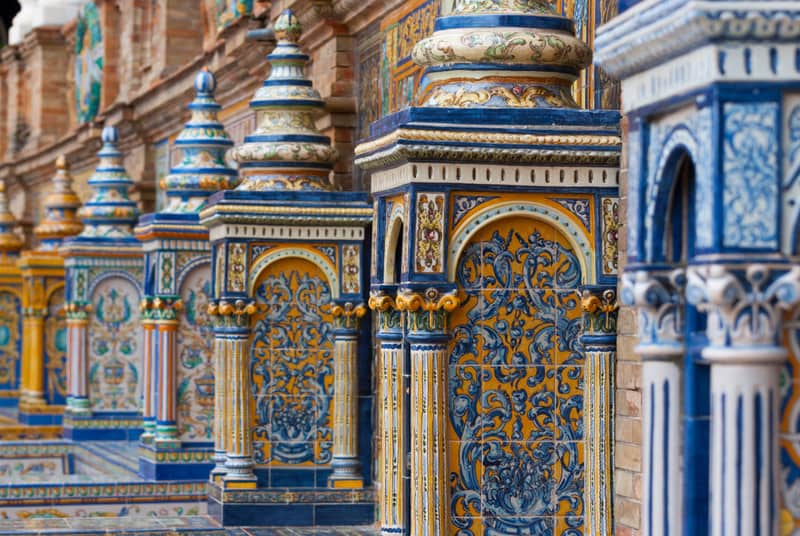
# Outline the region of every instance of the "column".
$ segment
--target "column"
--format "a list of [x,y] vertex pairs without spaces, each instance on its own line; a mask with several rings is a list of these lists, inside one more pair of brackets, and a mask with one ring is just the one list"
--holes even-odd
[[614,442],[613,424],[614,374],[616,347],[618,305],[615,290],[607,288],[585,288],[582,293],[583,328],[581,340],[585,353],[584,382],[584,409],[586,448],[585,495],[587,503],[586,516],[586,533],[599,536],[609,536],[613,534],[612,514],[613,496],[612,478],[613,472],[612,450]]
[[23,319],[20,403],[28,405],[45,405],[44,392],[44,350],[43,346],[44,336],[45,299],[43,283],[41,279],[27,276],[24,280],[24,301],[22,311]]
[[692,268],[689,273],[688,299],[708,315],[707,334],[709,346],[703,350],[703,356],[711,365],[711,535],[747,534],[754,536],[777,536],[779,532],[779,487],[780,477],[778,435],[779,427],[779,375],[788,353],[781,343],[783,314],[800,302],[800,267],[774,266],[751,264],[741,268],[714,265]]
[[227,365],[228,357],[226,353],[227,346],[224,339],[225,326],[224,321],[225,317],[219,315],[219,307],[215,304],[210,304],[208,311],[214,320],[215,329],[214,352],[215,387],[214,396],[215,409],[214,414],[214,451],[213,460],[215,465],[210,474],[210,481],[220,484],[226,472],[225,465],[227,458],[227,439],[230,434],[228,414],[228,402],[230,395],[228,385],[223,379],[228,377]]
[[255,304],[240,299],[235,301],[221,300],[212,311],[221,317],[220,324],[217,331],[222,357],[225,361],[225,378],[217,375],[216,388],[223,382],[227,384],[228,388],[225,393],[224,416],[228,433],[225,438],[226,448],[225,475],[222,479],[224,487],[228,489],[254,489],[256,485],[256,477],[253,471],[254,465],[252,454],[252,433],[251,382],[249,340],[251,325],[251,317],[256,311]]
[[639,343],[635,350],[642,360],[642,469],[643,475],[642,536],[679,536],[682,530],[681,515],[681,425],[681,370],[684,353],[684,297],[685,277],[682,268],[669,271],[639,271],[634,274],[625,274],[623,281],[623,302],[639,309]]
[[399,310],[406,311],[408,340],[410,345],[411,374],[410,383],[410,421],[411,533],[416,536],[438,536],[447,533],[449,525],[448,477],[447,470],[447,383],[448,351],[447,314],[455,309],[459,302],[454,292],[444,293],[432,287],[422,292],[405,291],[398,294],[397,303]]
[[71,415],[83,415],[87,416],[91,414],[89,401],[87,359],[87,336],[89,319],[90,305],[78,302],[67,303],[66,311],[68,371],[68,390],[67,409]]
[[335,306],[331,309],[334,319],[334,410],[332,474],[329,479],[329,486],[333,488],[362,488],[364,484],[358,453],[358,339],[360,319],[366,314],[366,308],[363,304],[355,305],[350,302]]
[[378,497],[381,535],[386,536],[395,536],[399,534],[408,534],[408,519],[406,519],[406,499],[403,478],[407,470],[406,445],[409,439],[405,435],[406,399],[404,395],[404,380],[405,358],[403,350],[402,313],[398,310],[394,299],[382,292],[377,292],[370,295],[369,308],[377,312],[378,319],[377,338],[379,345],[377,371],[379,379],[377,402],[380,406],[378,427],[380,435],[381,450],[378,454]]
[[143,331],[143,364],[142,368],[143,402],[142,406],[143,420],[143,432],[140,437],[141,442],[145,444],[151,444],[155,436],[155,432],[154,393],[156,386],[154,381],[155,377],[153,372],[156,349],[155,323],[152,317],[152,304],[150,299],[144,299],[141,304],[141,323]]
[[155,443],[158,448],[171,449],[180,448],[177,429],[177,375],[176,371],[177,361],[177,345],[178,315],[183,306],[180,299],[169,297],[160,297],[153,300],[155,327],[157,343],[157,363],[158,377],[157,381],[156,426]]

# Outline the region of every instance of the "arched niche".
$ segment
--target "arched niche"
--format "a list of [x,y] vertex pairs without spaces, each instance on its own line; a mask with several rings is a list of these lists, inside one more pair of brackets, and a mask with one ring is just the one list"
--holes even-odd
[[256,301],[257,312],[253,317],[250,343],[253,416],[252,432],[254,456],[257,467],[314,468],[329,466],[332,458],[334,354],[332,300],[338,296],[338,278],[328,262],[310,250],[286,249],[268,252],[254,267],[251,294]]

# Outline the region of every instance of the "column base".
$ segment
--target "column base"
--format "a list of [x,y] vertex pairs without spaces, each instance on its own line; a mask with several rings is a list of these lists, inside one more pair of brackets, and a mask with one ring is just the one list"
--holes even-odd
[[151,445],[139,444],[139,476],[148,480],[207,480],[213,467],[213,450],[209,447],[195,446],[169,450],[160,450],[158,445]]
[[174,438],[168,438],[160,437],[156,435],[153,441],[153,444],[157,450],[169,451],[180,450],[182,442],[178,439]]
[[49,405],[43,401],[39,404],[31,404],[27,402],[20,404],[18,414],[18,421],[23,424],[30,425],[57,425],[62,423],[65,410],[65,406],[61,405]]
[[277,489],[261,488],[241,491],[228,490],[211,482],[208,486],[208,515],[212,517],[225,526],[248,526],[252,527],[275,526],[333,526],[346,524],[353,526],[368,526],[374,524],[375,498],[375,491],[369,487],[358,491],[284,487]]
[[76,441],[137,441],[142,433],[142,426],[141,417],[135,413],[99,412],[95,413],[77,414],[70,407],[64,417],[64,438]]
[[335,489],[360,489],[364,488],[364,481],[362,478],[344,477],[337,477],[331,476],[329,479],[329,487]]

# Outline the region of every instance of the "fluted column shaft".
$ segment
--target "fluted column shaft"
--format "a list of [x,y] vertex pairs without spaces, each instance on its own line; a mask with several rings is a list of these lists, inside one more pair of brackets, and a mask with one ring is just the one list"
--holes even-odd
[[581,340],[585,353],[584,382],[584,409],[586,448],[586,470],[585,495],[592,508],[587,509],[586,527],[587,533],[599,536],[610,536],[613,532],[612,514],[613,496],[612,478],[613,470],[612,449],[614,440],[613,419],[614,381],[614,368],[616,357],[616,338],[618,305],[615,291],[611,289],[587,288],[582,293],[583,326]]
[[228,413],[229,392],[228,385],[224,380],[228,375],[228,359],[226,353],[228,347],[224,340],[224,332],[220,325],[215,329],[214,352],[215,384],[214,400],[215,404],[214,421],[214,459],[215,466],[212,470],[210,477],[212,481],[220,483],[226,472],[225,465],[227,456],[228,436],[230,435]]
[[157,341],[155,334],[155,323],[152,317],[149,301],[145,300],[141,305],[142,313],[141,323],[143,332],[143,364],[142,369],[143,395],[142,411],[143,417],[143,432],[140,438],[141,443],[150,444],[155,438],[155,407],[154,400],[156,387],[154,370]]
[[67,408],[72,415],[90,415],[90,407],[88,385],[87,353],[89,314],[90,307],[84,304],[72,303],[67,305],[67,317],[66,321],[67,331],[68,381],[68,393]]
[[685,352],[684,339],[684,298],[685,272],[681,269],[626,273],[623,282],[623,301],[639,309],[639,344],[635,350],[642,360],[642,431],[643,471],[642,536],[678,536],[682,533],[681,500],[681,360]]
[[358,452],[358,339],[360,319],[366,314],[366,308],[362,305],[354,306],[351,302],[340,305],[335,305],[332,309],[335,321],[334,340],[335,347],[334,360],[334,412],[332,474],[329,481],[330,486],[334,488],[361,488],[364,484]]
[[23,326],[24,324],[23,341],[21,391],[21,398],[28,404],[45,404],[44,395],[44,350],[43,346],[44,334],[44,321],[45,311],[38,308],[31,308],[24,311]]
[[780,479],[778,435],[779,425],[779,383],[780,371],[788,355],[781,343],[783,314],[800,303],[800,266],[787,271],[786,265],[771,266],[755,263],[736,267],[713,265],[692,268],[689,273],[688,299],[708,315],[706,334],[710,343],[702,352],[703,358],[711,363],[711,532],[712,536],[747,534],[754,536],[776,536],[780,533],[778,508]]
[[250,338],[251,326],[251,317],[256,311],[255,304],[239,300],[232,302],[221,300],[218,304],[212,305],[208,311],[217,317],[217,326],[215,334],[221,359],[225,360],[223,368],[225,375],[216,374],[215,389],[219,389],[222,384],[228,385],[224,392],[223,416],[227,421],[224,427],[226,434],[223,438],[226,454],[224,469],[225,473],[222,481],[225,488],[234,489],[252,489],[256,487],[256,477],[253,470],[254,466],[251,428],[253,420],[251,404]]
[[158,384],[156,432],[155,440],[158,445],[166,447],[180,446],[177,440],[177,398],[176,394],[177,384],[176,362],[177,358],[177,337],[178,321],[174,319],[159,319],[155,324],[158,341]]
[[418,536],[437,536],[448,533],[449,517],[447,443],[447,383],[448,351],[447,314],[457,307],[458,301],[453,293],[443,294],[432,287],[423,293],[411,292],[401,292],[397,298],[398,308],[407,312],[408,338],[410,349],[410,446],[411,510],[414,514],[411,520],[411,534]]
[[405,436],[405,428],[404,417],[407,412],[405,392],[405,355],[403,349],[402,313],[397,308],[394,298],[377,291],[370,298],[368,306],[378,314],[378,326],[377,337],[379,344],[377,369],[379,381],[378,392],[379,416],[378,429],[381,447],[378,453],[378,466],[377,484],[381,534],[385,536],[396,536],[400,534],[408,534],[408,520],[406,516],[406,499],[404,480],[407,471],[406,455],[409,438]]

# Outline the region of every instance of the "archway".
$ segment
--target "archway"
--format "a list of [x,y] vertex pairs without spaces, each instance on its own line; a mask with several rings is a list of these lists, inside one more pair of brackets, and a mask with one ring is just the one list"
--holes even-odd
[[581,315],[576,291],[583,281],[581,260],[567,237],[551,223],[528,215],[516,214],[492,220],[476,230],[462,247],[455,271],[461,305],[451,316],[452,336],[449,367],[449,479],[451,487],[451,534],[479,536],[486,533],[539,534],[563,525],[559,532],[583,527],[583,352],[579,342]]

